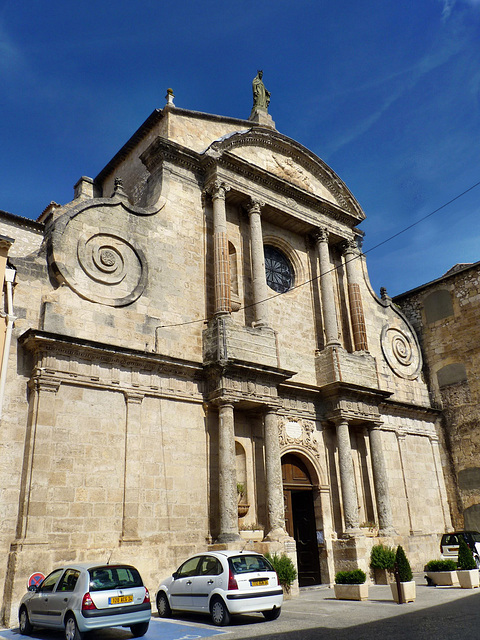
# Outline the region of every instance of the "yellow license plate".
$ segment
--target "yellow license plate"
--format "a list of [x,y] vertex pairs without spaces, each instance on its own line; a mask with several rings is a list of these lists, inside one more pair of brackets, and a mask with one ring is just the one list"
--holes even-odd
[[109,604],[113,605],[116,604],[122,604],[126,603],[133,602],[133,595],[129,595],[127,596],[121,596],[113,597],[109,598]]
[[251,586],[261,586],[268,585],[268,579],[265,579],[261,580],[251,580]]

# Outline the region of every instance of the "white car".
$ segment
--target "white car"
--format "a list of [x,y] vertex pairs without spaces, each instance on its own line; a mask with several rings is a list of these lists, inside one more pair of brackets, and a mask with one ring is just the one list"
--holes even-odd
[[19,608],[19,625],[21,634],[29,635],[35,627],[40,627],[63,630],[66,640],[82,640],[84,632],[116,626],[129,627],[134,637],[141,637],[147,632],[151,615],[151,605],[148,589],[144,586],[138,570],[129,565],[103,565],[98,563],[67,564],[49,574],[38,587],[31,587],[21,600]]
[[181,611],[210,613],[214,624],[220,626],[229,624],[231,615],[257,612],[261,612],[267,620],[273,620],[279,617],[283,600],[283,590],[279,584],[276,572],[264,556],[255,552],[231,551],[216,551],[196,555],[188,559],[172,575],[160,584],[156,598],[157,608],[160,617],[169,617],[173,610]]

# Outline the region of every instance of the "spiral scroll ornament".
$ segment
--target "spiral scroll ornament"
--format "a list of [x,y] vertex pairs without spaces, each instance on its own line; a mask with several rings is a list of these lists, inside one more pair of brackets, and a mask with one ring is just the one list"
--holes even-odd
[[383,353],[389,365],[398,376],[408,379],[414,379],[418,377],[422,364],[420,350],[415,336],[406,328],[402,328],[386,326],[382,329],[381,343]]

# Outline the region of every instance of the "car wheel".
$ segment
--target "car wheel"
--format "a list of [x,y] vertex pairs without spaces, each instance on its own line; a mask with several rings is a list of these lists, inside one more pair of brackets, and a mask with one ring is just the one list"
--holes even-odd
[[77,625],[75,617],[70,613],[65,620],[65,630],[64,632],[65,640],[82,640],[84,634],[80,632]]
[[163,618],[170,617],[172,613],[166,594],[164,592],[160,592],[157,596],[157,608],[159,616]]
[[28,614],[26,607],[22,606],[19,613],[19,627],[21,635],[28,635],[32,632],[33,628],[30,622]]
[[130,626],[130,630],[132,634],[135,638],[145,635],[149,627],[149,622],[143,622],[145,623],[140,623]]
[[278,619],[281,613],[281,607],[278,607],[271,610],[263,611],[263,615],[267,621],[270,621]]
[[225,626],[229,624],[230,620],[230,614],[225,604],[221,598],[217,597],[212,600],[210,607],[210,611],[213,623],[217,626]]

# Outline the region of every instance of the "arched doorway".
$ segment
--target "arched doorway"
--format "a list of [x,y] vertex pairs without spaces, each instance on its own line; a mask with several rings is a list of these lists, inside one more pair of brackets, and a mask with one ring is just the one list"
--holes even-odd
[[288,534],[296,540],[297,546],[298,578],[300,586],[307,586],[321,583],[318,548],[315,519],[313,493],[313,486],[308,469],[301,459],[292,454],[286,454],[282,459],[282,470],[285,511],[285,524]]

